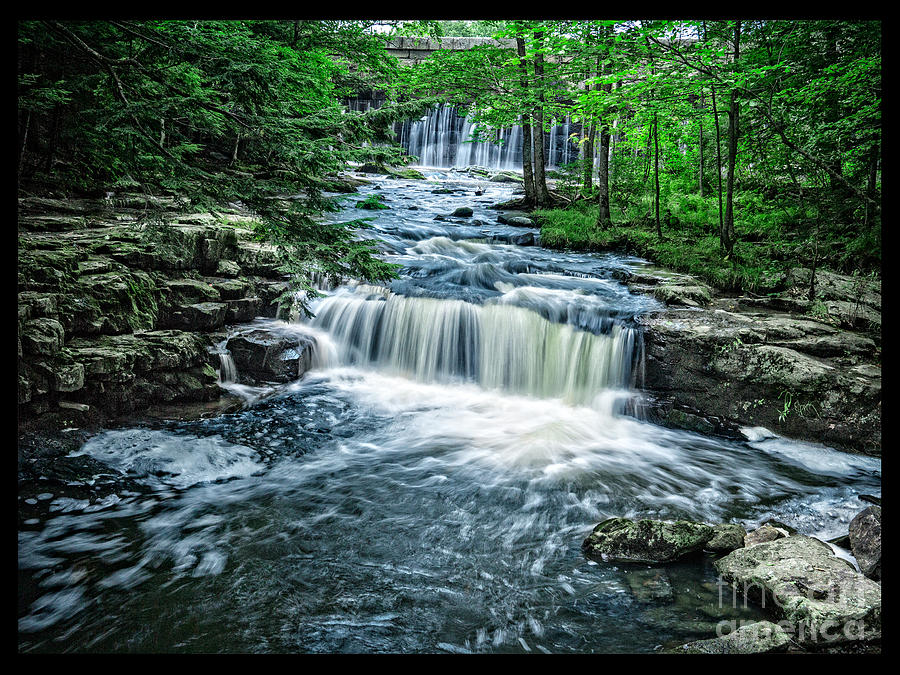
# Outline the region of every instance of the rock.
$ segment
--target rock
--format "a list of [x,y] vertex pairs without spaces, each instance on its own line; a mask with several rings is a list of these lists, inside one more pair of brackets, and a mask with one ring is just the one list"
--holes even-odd
[[680,305],[693,307],[706,306],[711,302],[711,293],[708,287],[700,285],[671,285],[667,284],[658,286],[653,289],[653,296],[668,305]]
[[[250,287],[248,283],[242,280],[234,279],[214,281],[209,285],[218,293],[219,298],[224,301],[233,300],[237,300],[246,297],[249,291]],[[214,298],[216,301],[218,298]]]
[[164,327],[203,332],[214,330],[221,327],[225,324],[228,304],[218,302],[203,302],[179,307],[167,315],[166,320],[159,323]]
[[23,352],[40,356],[54,356],[61,350],[64,344],[65,331],[63,327],[57,320],[47,318],[30,319],[24,323],[21,341]]
[[74,402],[66,401],[59,401],[58,405],[61,408],[72,410],[79,412],[87,412],[90,410],[90,406],[86,404]]
[[672,651],[672,653],[701,654],[751,654],[781,652],[786,650],[791,641],[790,637],[780,626],[767,621],[761,621],[742,626],[727,634],[716,638],[696,641],[688,643]]
[[[726,427],[764,427],[784,436],[868,454],[881,454],[881,370],[832,360],[802,352],[806,347],[839,332],[836,328],[813,321],[760,312],[746,313],[723,310],[726,300],[716,299],[708,310],[669,308],[638,318],[644,329],[645,363],[645,388],[655,400],[671,401],[671,407],[691,411],[705,418],[719,418]],[[867,341],[850,339],[855,359],[859,359]]]
[[231,353],[241,381],[289,382],[297,379],[310,367],[314,342],[312,338],[303,337],[295,335],[276,334],[262,329],[258,329],[250,332],[232,337],[228,341],[225,348]]
[[715,562],[715,567],[725,581],[731,582],[736,591],[762,604],[764,608],[781,616],[794,630],[794,638],[799,644],[836,643],[881,639],[881,586],[855,570],[850,563],[835,556],[827,544],[811,537],[796,535],[736,550]]
[[535,246],[535,238],[533,233],[529,232],[518,235],[512,235],[508,238],[508,242],[513,245],[524,246]]
[[643,570],[631,570],[627,572],[626,579],[636,600],[640,602],[671,602],[674,598],[672,586],[667,571],[663,568]]
[[470,218],[473,214],[473,209],[469,207],[457,207],[450,216],[453,217]]
[[743,539],[743,546],[748,547],[775,540],[781,538],[789,536],[789,533],[782,529],[769,524],[765,524],[759,528],[747,534]]
[[523,183],[524,181],[523,177],[510,173],[506,173],[504,172],[495,174],[489,178],[489,182],[508,183]]
[[241,268],[236,262],[229,260],[220,260],[216,268],[216,275],[224,277],[233,278],[240,276],[241,272]]
[[854,517],[849,526],[849,533],[851,549],[862,573],[869,578],[881,580],[881,506],[869,506]]
[[82,364],[75,361],[69,353],[60,353],[50,360],[38,361],[33,364],[34,369],[46,382],[50,392],[71,392],[79,390],[84,386],[85,378],[84,368]]
[[237,323],[251,321],[259,314],[262,308],[262,299],[255,297],[250,298],[243,298],[232,300],[227,300],[226,322],[231,323]]
[[713,533],[713,526],[687,521],[666,522],[646,519],[635,521],[624,518],[612,518],[597,525],[589,536],[582,542],[582,550],[588,557],[609,560],[616,560],[642,562],[668,562],[701,550]]
[[207,282],[189,278],[172,280],[165,282],[165,287],[167,291],[167,303],[172,305],[189,304],[207,302],[214,302],[221,299],[220,292]]
[[714,527],[712,536],[706,544],[705,549],[710,551],[727,553],[737,549],[743,547],[746,534],[745,530],[741,525],[735,524],[721,524]]

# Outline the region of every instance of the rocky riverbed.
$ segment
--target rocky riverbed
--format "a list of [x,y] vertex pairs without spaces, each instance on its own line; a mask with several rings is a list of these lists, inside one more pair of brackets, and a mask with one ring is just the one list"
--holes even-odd
[[[636,259],[558,254],[541,248],[534,223],[524,214],[491,210],[500,181],[442,186],[401,178],[400,190],[384,190],[390,215],[374,222],[379,246],[405,266],[392,289],[353,285],[330,290],[308,325],[274,321],[287,285],[273,250],[253,240],[252,217],[233,206],[214,218],[139,196],[102,200],[20,200],[18,343],[20,583],[20,649],[46,652],[73,630],[101,650],[147,649],[160,638],[173,649],[282,650],[540,651],[814,651],[821,648],[785,632],[806,616],[828,620],[821,603],[841,597],[840,619],[863,621],[864,636],[826,645],[828,651],[880,649],[880,507],[856,500],[861,491],[881,493],[878,460],[780,440],[775,434],[880,456],[880,291],[857,283],[851,316],[841,279],[818,272],[832,309],[816,315],[801,297],[802,270],[775,297],[735,298]],[[736,587],[751,578],[764,590],[746,606],[722,606],[717,578]],[[469,356],[457,362],[442,349],[450,332]],[[789,615],[758,606],[766,593],[794,610]],[[727,620],[752,622],[720,639],[715,633]],[[536,360],[534,345],[554,345],[553,357]],[[153,211],[171,222],[166,228],[145,219]],[[158,608],[148,639],[146,607]],[[840,538],[836,548],[809,535]]]

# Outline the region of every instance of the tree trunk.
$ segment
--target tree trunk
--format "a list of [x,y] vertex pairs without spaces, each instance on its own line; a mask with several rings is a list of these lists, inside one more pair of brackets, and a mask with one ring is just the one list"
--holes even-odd
[[[702,200],[704,196],[704,140],[702,118],[701,116],[699,123],[699,167],[698,172],[699,176],[698,180],[699,196]],[[701,95],[700,101],[701,111],[703,110],[703,100]]]
[[[733,251],[735,235],[734,227],[733,199],[735,170],[739,129],[739,107],[737,97],[737,89],[731,91],[731,104],[729,112],[728,151],[727,186],[726,207],[725,211],[724,224],[720,237],[726,255],[730,255]],[[734,38],[734,63],[738,61],[740,53],[740,38],[741,22],[736,20]]]
[[536,52],[534,59],[534,71],[538,94],[538,104],[534,114],[535,126],[533,135],[534,145],[534,158],[535,170],[534,175],[537,205],[545,208],[550,202],[549,192],[546,183],[544,141],[545,135],[543,113],[544,96],[543,89],[543,56],[540,51],[543,32],[538,30],[534,35]]
[[[609,183],[609,167],[610,129],[606,119],[601,119],[599,123],[600,131],[600,143],[598,165],[599,206],[597,226],[603,228],[612,227],[610,208]],[[612,84],[602,84],[597,87],[598,91],[603,91],[609,94],[612,88]]]
[[722,182],[721,169],[722,165],[721,148],[721,133],[715,94],[715,86],[712,89],[712,100],[714,117],[716,132],[716,150],[717,160],[716,167],[718,202],[719,225],[718,229],[720,236],[720,245],[721,243],[721,234],[724,230],[723,204],[722,197]]
[[593,187],[593,166],[594,144],[596,133],[596,125],[592,123],[589,126],[588,132],[585,136],[582,146],[583,164],[583,186],[582,193],[585,197],[589,197]]
[[29,110],[26,117],[19,156],[18,169],[20,179],[24,165],[24,162],[26,154],[26,148],[31,120],[31,110]]
[[601,128],[598,164],[598,179],[599,199],[598,226],[603,227],[608,227],[612,226],[610,207],[609,182],[609,162],[610,136],[607,125],[603,124]]
[[867,191],[868,195],[872,201],[865,202],[865,226],[871,225],[875,212],[874,204],[877,194],[877,178],[878,158],[879,156],[878,147],[872,152],[869,164],[869,170],[867,182]]
[[659,240],[663,238],[661,230],[660,215],[660,196],[659,173],[659,154],[658,131],[658,118],[656,113],[654,113],[654,121],[653,125],[654,133],[655,157],[654,161],[655,187],[655,217],[657,233]]
[[240,133],[237,133],[236,139],[230,163],[232,166],[236,162],[238,158],[239,148],[241,137]]
[[[534,176],[532,141],[532,130],[530,122],[530,115],[527,111],[521,115],[522,137],[523,172],[525,197],[526,203],[530,207],[536,203],[536,194]],[[528,90],[527,66],[524,38],[517,35],[516,40],[521,77],[520,82],[524,92]]]

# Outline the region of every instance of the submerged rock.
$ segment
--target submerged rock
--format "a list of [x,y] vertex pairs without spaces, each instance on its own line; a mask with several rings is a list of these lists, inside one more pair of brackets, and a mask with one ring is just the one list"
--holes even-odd
[[849,526],[849,534],[851,549],[862,573],[869,578],[881,580],[881,506],[870,506],[865,509],[855,516]]
[[701,550],[713,535],[714,528],[709,525],[687,521],[666,522],[646,519],[635,521],[625,518],[612,518],[597,525],[592,532],[583,542],[582,549],[586,556],[605,560],[615,560],[645,562],[668,562]]
[[764,608],[781,616],[793,628],[795,639],[802,644],[837,644],[845,642],[877,640],[881,638],[881,586],[857,572],[849,562],[835,556],[827,544],[811,537],[796,535],[734,551],[714,563],[724,580],[732,583],[737,591],[761,603]]
[[671,602],[674,598],[673,588],[667,571],[663,568],[642,570],[632,570],[627,573],[626,578],[633,595],[640,602]]
[[698,654],[752,654],[782,652],[786,650],[791,641],[790,636],[779,626],[767,621],[761,621],[740,627],[728,634],[715,638],[691,642],[671,651],[675,653]]

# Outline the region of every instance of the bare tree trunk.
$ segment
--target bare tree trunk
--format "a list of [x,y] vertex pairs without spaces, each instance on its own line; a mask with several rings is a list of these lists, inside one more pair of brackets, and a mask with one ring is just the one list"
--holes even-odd
[[[699,176],[698,180],[699,192],[699,196],[702,200],[704,196],[704,140],[702,118],[700,118],[699,127],[699,168],[698,172]],[[703,108],[703,100],[701,95],[701,111]]]
[[721,234],[724,230],[723,202],[722,199],[722,182],[721,169],[722,165],[721,148],[721,134],[715,92],[715,86],[712,89],[712,100],[714,117],[716,132],[716,152],[717,158],[716,171],[718,190],[718,205],[720,242],[721,244]]
[[240,133],[237,133],[236,139],[233,152],[230,163],[233,165],[238,159],[239,148],[241,137]]
[[[722,244],[727,256],[732,253],[735,241],[733,203],[734,181],[739,130],[739,106],[737,98],[737,90],[731,90],[731,104],[729,113],[727,188],[726,205],[723,229],[721,235]],[[740,39],[741,21],[737,20],[735,25],[734,42],[734,63],[738,61],[740,53]]]
[[583,187],[582,192],[585,197],[589,196],[593,188],[593,166],[594,144],[596,133],[596,125],[592,123],[589,126],[588,133],[584,136],[584,140],[582,144],[583,168]]
[[[600,143],[598,163],[598,173],[599,205],[597,226],[603,228],[612,227],[610,208],[609,181],[609,155],[611,135],[607,119],[601,119],[599,123],[600,129]],[[597,85],[597,91],[603,91],[609,94],[612,88],[611,84]],[[601,66],[600,73],[604,72]]]
[[[524,112],[521,117],[522,137],[523,171],[525,198],[528,206],[533,206],[536,202],[536,194],[534,178],[534,172],[532,142],[532,130],[530,122],[530,113]],[[517,35],[516,40],[521,77],[520,82],[524,91],[528,89],[527,67],[525,45],[523,37]]]
[[23,169],[26,152],[27,141],[30,127],[31,117],[31,110],[29,110],[26,117],[19,156],[18,169],[18,173],[20,178]]
[[659,173],[659,154],[658,131],[658,120],[657,113],[654,113],[654,121],[653,126],[654,130],[655,158],[654,164],[655,164],[654,172],[655,176],[655,218],[658,237],[660,239],[664,238],[661,231],[660,214],[660,196]]
[[538,104],[534,115],[535,123],[533,138],[534,144],[535,186],[537,203],[541,208],[549,205],[550,199],[546,182],[544,142],[545,135],[543,113],[544,96],[543,89],[543,56],[540,50],[543,32],[538,31],[534,34],[537,51],[534,58],[534,70],[538,93]]
[[878,160],[879,154],[877,147],[872,153],[869,165],[869,170],[867,182],[867,191],[868,195],[872,201],[865,202],[865,220],[864,224],[867,226],[871,224],[875,213],[874,205],[877,194],[877,178]]

